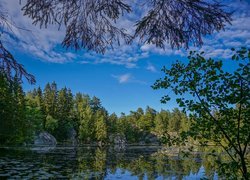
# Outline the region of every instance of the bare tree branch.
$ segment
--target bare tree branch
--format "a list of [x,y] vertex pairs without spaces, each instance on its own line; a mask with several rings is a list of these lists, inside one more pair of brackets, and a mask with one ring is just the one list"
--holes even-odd
[[203,45],[202,36],[206,35],[211,34],[215,31],[219,31],[224,29],[226,23],[231,23],[231,13],[225,12],[223,9],[223,5],[214,1],[196,0],[155,0],[151,0],[152,6],[151,10],[141,20],[136,23],[137,28],[135,33],[135,37],[139,37],[143,43],[151,43],[156,45],[157,47],[164,48],[166,42],[170,44],[172,48],[182,48],[180,47],[188,48],[190,44],[197,46]]
[[[85,48],[85,49],[103,53],[115,43],[120,43],[120,40],[124,40],[127,44],[137,37],[144,43],[151,43],[157,46],[164,49],[165,43],[169,43],[173,49],[183,47],[188,48],[190,44],[197,46],[202,46],[202,36],[224,29],[225,24],[231,22],[231,13],[225,12],[223,5],[215,1],[197,0],[155,0],[147,1],[143,4],[150,7],[148,13],[140,20],[135,23],[136,30],[133,36],[129,35],[125,30],[116,26],[115,24],[123,14],[132,12],[131,6],[124,0],[27,0],[27,2],[23,7],[24,14],[33,19],[33,23],[41,26],[39,27],[46,27],[50,24],[58,24],[60,29],[61,25],[66,25],[66,34],[62,45],[68,48],[72,47],[75,49]],[[133,10],[136,12],[140,9],[137,5]]]
[[[230,23],[231,19],[231,14],[225,11],[220,3],[212,0],[155,0],[145,1],[144,5],[150,8],[147,14],[140,20],[135,23],[136,29],[133,35],[128,34],[126,29],[119,27],[116,23],[124,15],[132,12],[132,7],[127,0],[27,0],[24,2],[19,1],[22,6],[24,14],[32,19],[34,24],[46,28],[51,24],[57,25],[59,29],[63,26],[66,30],[65,36],[63,40],[62,45],[67,48],[72,48],[76,50],[83,49],[94,51],[98,53],[105,53],[106,50],[112,48],[114,44],[120,45],[122,41],[127,44],[131,43],[135,38],[139,38],[141,42],[154,44],[158,47],[164,48],[165,44],[169,43],[173,49],[183,47],[188,48],[190,44],[197,46],[202,46],[202,36],[213,33],[215,31],[223,30],[226,23]],[[30,82],[34,82],[33,77],[24,70],[22,65],[18,64],[12,55],[4,48],[2,39],[0,39],[2,52],[1,57],[1,69],[6,70],[9,74],[11,68],[21,76],[24,75]],[[0,2],[0,31],[7,27],[11,30],[12,24],[9,23],[7,14],[3,9]],[[134,6],[133,12],[140,12],[140,6]],[[6,54],[9,56],[4,57]]]
[[112,45],[116,43],[120,44],[120,39],[124,40],[127,44],[132,41],[132,36],[125,32],[127,31],[114,25],[118,18],[125,13],[131,12],[130,6],[126,4],[121,0],[96,0],[98,1],[90,0],[45,0],[47,1],[39,0],[28,0],[22,9],[24,12],[24,14],[33,19],[33,23],[39,25],[46,28],[50,24],[58,24],[59,29],[63,24],[66,28],[66,33],[62,45],[67,48],[71,47],[77,50],[82,48],[95,51],[98,53],[104,53],[106,49],[114,47]]
[[33,84],[36,82],[34,76],[28,73],[27,72],[24,68],[22,64],[19,64],[13,56],[3,45],[1,41],[0,42],[0,72],[4,72],[9,80],[13,79],[13,72],[21,81],[22,77],[25,77],[28,81],[29,83]]

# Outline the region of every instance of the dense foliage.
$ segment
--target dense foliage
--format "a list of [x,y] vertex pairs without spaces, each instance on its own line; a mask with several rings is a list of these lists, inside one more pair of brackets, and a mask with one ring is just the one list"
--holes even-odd
[[18,77],[15,77],[13,81],[7,81],[7,77],[4,73],[0,73],[0,95],[1,93],[0,100],[0,119],[1,117],[0,126],[0,143],[20,143],[24,141],[26,136],[27,138],[29,135],[29,130],[28,130],[30,125],[29,121],[26,118],[25,97],[24,93],[20,84]]
[[[246,179],[249,179],[249,162],[246,158],[248,154],[248,150],[250,139],[250,49],[242,48],[238,50],[232,49],[235,53],[232,57],[232,61],[228,60],[225,64],[232,63],[227,66],[223,66],[223,61],[211,59],[207,59],[203,57],[203,53],[191,52],[187,64],[178,61],[169,69],[164,66],[163,70],[165,77],[156,81],[154,88],[157,89],[161,88],[170,89],[179,97],[176,100],[179,106],[190,113],[190,129],[182,137],[191,137],[197,140],[202,146],[208,146],[212,142],[214,145],[222,147],[231,159],[225,163],[219,162],[221,166],[221,172],[235,178],[240,175]],[[164,96],[161,102],[166,102],[171,98],[168,96]],[[234,65],[233,69],[230,70],[226,67]]]
[[115,113],[109,114],[101,104],[101,100],[96,97],[91,98],[90,96],[80,93],[73,95],[69,88],[58,89],[55,82],[47,84],[43,90],[39,87],[25,94],[17,77],[13,82],[8,80],[4,73],[1,73],[0,89],[1,93],[0,115],[1,119],[0,139],[1,143],[13,144],[17,143],[30,142],[36,134],[43,131],[47,131],[56,137],[59,142],[70,142],[74,137],[80,143],[92,143],[97,142],[103,144],[112,143],[117,136],[122,137],[128,143],[152,143],[158,141],[164,141],[166,134],[178,134],[183,130],[188,128],[187,118],[185,114],[178,109],[174,109],[172,112],[164,110],[158,112],[148,106],[145,110],[139,108],[135,111],[131,111],[127,116],[123,113],[118,117]]

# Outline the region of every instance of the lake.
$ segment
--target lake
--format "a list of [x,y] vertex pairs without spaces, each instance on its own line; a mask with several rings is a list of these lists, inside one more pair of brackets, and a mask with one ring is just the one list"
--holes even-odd
[[88,147],[75,148],[73,147],[57,147],[51,150],[38,148],[35,148],[31,150],[26,148],[0,148],[0,179],[4,178],[17,179],[45,179],[52,178],[61,179],[120,179],[124,180],[133,179],[199,179],[203,178],[214,179],[218,179],[217,173],[213,166],[213,160],[203,157],[202,153],[199,153],[186,157],[179,154],[169,155],[160,148],[158,147],[143,147],[135,146],[124,149],[118,149],[111,147],[106,148]]

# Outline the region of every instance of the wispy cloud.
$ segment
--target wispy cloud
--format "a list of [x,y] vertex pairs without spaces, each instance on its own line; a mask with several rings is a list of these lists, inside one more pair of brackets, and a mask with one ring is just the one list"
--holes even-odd
[[227,3],[229,8],[234,11],[232,24],[227,24],[225,30],[219,32],[215,32],[211,35],[203,38],[203,42],[204,42],[203,46],[199,48],[191,46],[189,50],[180,49],[180,50],[173,49],[173,51],[167,43],[165,50],[156,47],[150,44],[148,44],[141,46],[141,50],[150,54],[175,55],[186,56],[190,49],[191,50],[205,51],[208,58],[209,57],[227,58],[231,57],[232,53],[230,50],[233,47],[237,48],[238,47],[245,46],[250,47],[250,10],[249,12],[250,6],[250,2],[246,0],[244,1],[232,0]]
[[153,64],[149,63],[148,62],[148,66],[146,68],[148,71],[156,73],[154,72],[157,72],[156,68]]
[[130,82],[132,79],[132,75],[128,73],[120,75],[113,75],[111,76],[118,80],[119,84],[120,82],[121,84]]
[[24,15],[23,17],[23,13],[21,10],[21,6],[18,1],[3,0],[2,4],[3,4],[9,16],[13,22],[12,32],[15,36],[14,40],[11,35],[5,34],[2,37],[6,45],[11,50],[19,50],[28,53],[33,56],[43,61],[51,62],[56,63],[63,63],[72,61],[76,59],[77,55],[73,53],[66,51],[62,50],[62,48],[58,48],[63,39],[65,31],[63,28],[59,31],[56,26],[50,26],[47,28],[40,29],[39,27],[32,24],[32,20]]
[[[138,61],[146,58],[153,54],[157,54],[169,56],[172,55],[187,56],[187,51],[182,49],[178,50],[176,49],[172,50],[170,46],[166,44],[165,50],[158,48],[151,44],[138,45],[136,42],[131,45],[126,45],[122,43],[120,47],[115,45],[113,50],[109,50],[103,55],[92,52],[88,52],[72,53],[61,48],[60,45],[63,39],[65,32],[63,28],[58,31],[58,28],[54,26],[50,26],[46,29],[41,29],[37,26],[32,25],[32,21],[30,18],[23,16],[19,2],[20,1],[1,0],[2,3],[17,27],[21,27],[30,31],[21,30],[15,27],[13,30],[18,40],[14,39],[9,36],[2,36],[5,42],[10,48],[10,50],[19,50],[25,52],[43,61],[58,63],[77,62],[84,64],[105,64],[105,63],[123,66],[127,68],[138,68]],[[194,49],[204,51],[206,51],[207,56],[214,57],[226,58],[231,55],[229,49],[232,47],[249,46],[250,42],[250,2],[245,0],[246,1],[231,0],[232,3],[228,4],[235,12],[233,18],[232,25],[227,25],[225,31],[218,32],[208,37],[204,38],[204,45],[200,48],[191,47],[190,49]],[[125,17],[118,25],[127,29],[132,32],[134,29],[133,23],[146,12],[144,8],[148,8],[142,6],[141,10]],[[155,68],[151,65],[148,65],[147,70],[154,72]],[[140,4],[140,0],[136,0],[134,4],[138,7]]]
[[135,83],[145,85],[146,85],[148,84],[144,81],[136,79],[133,75],[129,73],[125,73],[125,74],[118,75],[114,75],[112,74],[111,76],[116,79],[117,79],[120,84],[131,83]]

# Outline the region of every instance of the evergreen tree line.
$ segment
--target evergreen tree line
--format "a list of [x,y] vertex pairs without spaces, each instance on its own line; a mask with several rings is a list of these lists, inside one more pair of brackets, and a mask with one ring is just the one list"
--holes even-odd
[[148,107],[144,110],[139,107],[136,111],[132,111],[126,116],[123,112],[119,117],[114,113],[109,115],[105,108],[102,106],[99,98],[80,93],[73,95],[70,89],[65,87],[59,90],[55,82],[47,84],[43,90],[39,87],[30,92],[24,93],[20,82],[17,77],[12,81],[8,80],[4,73],[1,73],[0,80],[0,94],[1,92],[0,111],[1,122],[0,131],[0,143],[21,143],[31,141],[39,132],[46,131],[52,134],[59,142],[68,141],[73,136],[81,143],[91,143],[95,142],[108,143],[112,143],[114,137],[118,135],[126,138],[128,143],[137,143],[145,140],[145,137],[150,134],[159,138],[164,137],[168,134],[178,134],[189,127],[186,115],[177,108],[172,111],[161,110],[160,112]]

